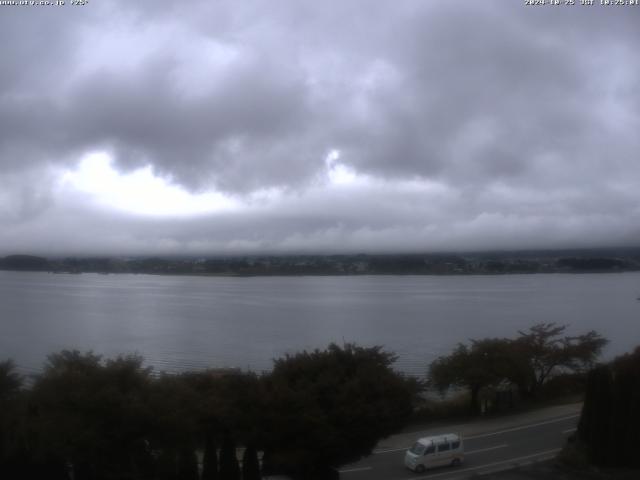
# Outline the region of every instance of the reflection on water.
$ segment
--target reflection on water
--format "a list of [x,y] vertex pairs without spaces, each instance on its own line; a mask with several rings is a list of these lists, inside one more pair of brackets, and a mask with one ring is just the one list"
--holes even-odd
[[38,371],[47,354],[67,347],[93,351],[109,356],[124,353],[141,353],[157,370],[176,370],[229,366],[262,370],[271,368],[271,359],[303,349],[323,348],[330,342],[355,342],[364,346],[381,345],[398,354],[397,369],[410,374],[423,375],[429,362],[437,355],[448,353],[455,344],[473,338],[516,335],[518,331],[541,321],[569,324],[572,333],[595,329],[611,340],[605,355],[619,354],[640,343],[640,273],[567,275],[555,274],[487,276],[256,277],[252,278],[130,275],[59,275],[43,273],[0,272],[0,358],[12,357],[24,372]]

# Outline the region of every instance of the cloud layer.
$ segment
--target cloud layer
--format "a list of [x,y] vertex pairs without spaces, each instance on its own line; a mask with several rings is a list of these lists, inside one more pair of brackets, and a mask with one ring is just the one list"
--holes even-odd
[[[637,244],[640,239],[640,161],[640,83],[639,30],[640,8],[592,6],[528,7],[501,1],[403,2],[373,6],[368,2],[255,1],[178,3],[160,8],[156,2],[113,2],[83,7],[0,7],[0,40],[5,48],[0,86],[0,252],[29,251],[44,253],[211,253],[267,251],[386,251],[556,247]],[[139,198],[129,199],[113,181],[111,191],[84,189],[64,179],[79,175],[89,155],[106,155],[113,175],[131,179],[145,171],[175,193],[176,209],[162,208],[162,192],[139,185]],[[151,215],[126,206],[157,204]]]

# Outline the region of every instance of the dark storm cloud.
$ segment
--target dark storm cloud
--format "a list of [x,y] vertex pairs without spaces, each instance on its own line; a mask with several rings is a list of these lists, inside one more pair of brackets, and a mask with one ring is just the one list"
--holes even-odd
[[305,130],[304,121],[313,114],[307,107],[303,83],[298,80],[275,73],[264,79],[263,74],[270,71],[269,62],[251,59],[235,69],[232,76],[220,78],[204,95],[191,98],[177,91],[170,78],[177,66],[171,62],[163,61],[142,66],[135,74],[123,78],[117,75],[97,73],[80,84],[72,97],[72,108],[67,115],[77,127],[73,134],[77,143],[102,145],[114,152],[120,166],[140,166],[150,162],[158,171],[174,176],[176,180],[190,187],[216,186],[226,189],[246,187],[258,188],[264,183],[279,183],[282,176],[296,174],[299,167],[304,168],[308,150],[314,147],[312,141],[300,146],[297,136]]
[[[639,8],[565,7],[530,8],[511,2],[400,2],[372,6],[370,2],[173,2],[161,8],[156,2],[115,2],[80,9],[4,7],[0,19],[0,40],[4,46],[0,76],[0,179],[5,181],[0,218],[20,225],[0,239],[3,246],[53,230],[55,224],[83,224],[91,209],[72,209],[67,193],[56,188],[55,172],[74,168],[87,152],[110,152],[115,167],[126,173],[150,164],[155,173],[194,192],[219,190],[247,204],[241,212],[215,214],[203,220],[147,220],[103,212],[97,217],[116,226],[104,238],[104,248],[158,249],[293,248],[425,248],[542,245],[577,242],[608,243],[638,242],[631,226],[640,214],[638,207],[640,103]],[[338,162],[367,184],[365,188],[321,189],[326,182],[328,153],[339,150]],[[252,193],[276,187],[278,200],[253,203]],[[91,220],[92,228],[74,241],[91,243],[91,232],[102,229]],[[49,244],[62,245],[65,229],[51,233]],[[429,182],[435,182],[441,193],[433,194]],[[407,182],[428,182],[411,187]]]
[[[22,18],[19,24],[37,30],[48,47],[55,38],[53,53],[31,39],[6,71],[13,72],[15,94],[3,101],[5,159],[18,156],[10,147],[39,148],[63,156],[78,149],[110,147],[122,166],[150,163],[190,188],[212,186],[233,190],[305,182],[321,165],[328,148],[344,148],[343,160],[364,172],[402,177],[442,175],[526,176],[538,156],[557,150],[567,163],[593,150],[585,139],[606,125],[590,96],[607,93],[598,82],[603,82],[588,60],[598,53],[609,24],[623,46],[638,35],[627,15],[600,9],[547,12],[532,11],[498,2],[477,4],[453,2],[436,8],[413,3],[401,10],[386,6],[384,15],[364,15],[364,6],[357,3],[333,11],[306,3],[277,2],[269,7],[258,1],[252,8],[223,5],[216,8],[197,6],[175,19],[161,9],[138,5],[137,15],[122,15],[95,25],[108,36],[119,29],[144,28],[144,16],[185,29],[194,21],[200,33],[176,43],[173,50],[151,49],[151,56],[129,69],[118,69],[118,56],[86,74],[73,76],[73,47],[68,48],[74,25],[41,28],[42,19]],[[207,58],[208,39],[234,51],[236,58],[210,75],[209,84],[194,98],[178,85],[177,76],[198,75],[198,60]],[[46,75],[53,58],[71,67],[65,97],[55,95],[60,87],[22,91],[18,87]],[[158,29],[138,40],[167,47],[167,30]],[[180,62],[187,48],[205,50],[193,62]],[[624,63],[637,72],[638,63],[631,55]],[[43,71],[30,71],[44,59]],[[64,53],[55,49],[60,43],[67,43]],[[21,38],[14,25],[12,37]],[[620,134],[611,143],[627,139]]]
[[[469,179],[473,183],[486,179],[522,177],[525,181],[540,180],[535,171],[546,155],[555,154],[560,172],[567,166],[579,176],[581,172],[574,167],[607,161],[604,155],[611,148],[633,151],[638,142],[623,129],[613,130],[610,116],[598,108],[613,80],[591,63],[593,56],[603,55],[599,68],[607,69],[607,54],[601,49],[588,28],[567,38],[564,29],[550,30],[543,23],[549,18],[519,9],[505,11],[482,4],[469,13],[450,6],[435,16],[432,11],[417,17],[401,32],[397,50],[388,54],[403,78],[399,86],[380,94],[374,105],[374,117],[383,119],[371,136],[366,122],[353,143],[354,160],[359,168],[378,171],[385,175],[436,175],[457,183]],[[629,55],[624,63],[632,79],[638,71],[638,60]],[[637,35],[637,30],[622,29],[617,34],[628,41]],[[637,102],[637,91],[627,92],[630,111]],[[616,21],[600,10],[599,19],[615,25]],[[580,28],[569,23],[567,30]],[[373,143],[364,141],[369,136]]]

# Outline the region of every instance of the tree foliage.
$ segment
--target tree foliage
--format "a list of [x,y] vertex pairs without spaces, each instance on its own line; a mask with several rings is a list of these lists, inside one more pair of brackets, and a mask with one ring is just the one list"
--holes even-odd
[[573,371],[586,371],[593,365],[608,341],[593,330],[578,336],[565,336],[566,325],[557,325],[553,323],[541,323],[531,327],[528,331],[519,332],[520,336],[515,342],[515,351],[526,359],[528,371],[525,377],[527,384],[523,390],[534,396],[541,386],[558,370]]
[[180,448],[178,455],[178,468],[177,468],[179,480],[199,480],[198,465],[198,461],[195,450],[187,443]]
[[640,443],[640,413],[638,407],[640,403],[640,347],[636,347],[635,352],[618,357],[609,365],[600,365],[589,372],[584,404],[578,427],[578,437],[585,446],[588,459],[592,463],[599,466],[640,467],[640,459],[637,454],[637,447]]
[[402,428],[412,411],[414,397],[418,389],[416,383],[401,376],[392,370],[391,366],[395,359],[394,355],[384,351],[380,347],[364,348],[349,344],[342,346],[332,344],[325,350],[299,353],[276,361],[272,373],[265,379],[268,402],[263,421],[264,443],[273,464],[282,466],[293,474],[311,477],[314,471],[354,461],[370,453],[379,440]]
[[535,396],[542,386],[558,372],[583,372],[594,363],[607,341],[594,331],[578,336],[563,336],[567,326],[560,326],[553,323],[542,323],[533,326],[527,332],[519,332],[519,337],[514,339],[502,338],[491,338],[479,340],[471,340],[469,345],[459,344],[451,354],[439,357],[430,364],[428,372],[429,385],[443,393],[452,387],[464,387],[470,392],[470,409],[474,414],[480,410],[480,390],[490,387],[496,387],[504,383],[515,385],[523,396]]
[[242,480],[261,480],[260,467],[256,448],[253,444],[249,444],[245,450],[243,454],[242,469]]
[[612,400],[611,396],[613,383],[612,372],[608,365],[602,365],[591,370],[588,374],[584,405],[578,428],[579,434],[589,447],[588,456],[595,463],[599,465],[605,465],[609,463],[610,452],[606,444],[611,438],[611,433]]
[[430,366],[428,376],[430,385],[443,393],[452,386],[468,388],[470,394],[470,409],[474,414],[480,410],[479,395],[482,388],[499,383],[505,379],[514,375],[515,368],[512,353],[512,343],[508,339],[494,338],[481,340],[472,340],[469,346],[459,344],[451,355],[437,358]]
[[75,351],[64,351],[49,357],[42,374],[36,380],[31,393],[31,415],[29,420],[37,434],[32,443],[34,450],[33,455],[61,459],[73,465],[76,479],[87,478],[105,478],[111,473],[133,470],[142,472],[145,456],[145,432],[150,421],[147,406],[144,400],[149,383],[149,370],[142,367],[142,358],[134,356],[121,357],[105,362],[97,355]]
[[[273,371],[259,376],[247,372],[213,370],[175,374],[154,375],[138,355],[105,359],[91,352],[63,351],[49,356],[41,373],[30,388],[21,390],[21,379],[10,362],[0,363],[0,402],[4,408],[0,413],[0,476],[8,478],[39,478],[87,480],[152,480],[241,479],[234,441],[245,448],[242,476],[247,480],[257,479],[260,475],[257,449],[264,452],[265,470],[269,469],[270,457],[273,473],[289,472],[309,480],[336,476],[331,468],[368,454],[380,439],[398,430],[410,415],[418,384],[395,373],[390,366],[396,358],[379,347],[363,348],[349,344],[342,347],[330,345],[328,349],[291,355],[275,361]],[[203,472],[198,472],[196,453],[203,451]],[[219,457],[215,445],[221,445]]]
[[213,434],[206,434],[204,448],[203,459],[202,480],[218,480],[218,461],[216,445],[213,438]]
[[485,387],[498,385],[505,380],[515,378],[518,372],[518,364],[513,348],[513,342],[503,338],[489,338],[481,340],[471,340],[469,347],[460,342],[452,354],[438,358],[430,364],[428,376],[430,385],[443,393],[453,386],[468,388],[470,395],[470,411],[477,414],[480,410],[480,391]]
[[220,472],[219,476],[220,480],[240,480],[240,470],[236,452],[236,444],[230,434],[225,434],[220,452]]
[[20,415],[22,411],[19,403],[23,378],[15,371],[15,364],[10,360],[0,362],[0,478],[16,478],[23,473],[21,461],[24,456],[24,450],[21,446],[24,438],[21,434]]
[[3,401],[15,395],[21,388],[23,383],[23,379],[15,370],[15,364],[10,360],[6,360],[1,362],[0,363],[0,401]]

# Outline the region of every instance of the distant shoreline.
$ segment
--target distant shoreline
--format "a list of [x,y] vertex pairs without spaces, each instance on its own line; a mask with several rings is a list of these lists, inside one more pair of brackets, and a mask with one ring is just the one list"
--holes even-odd
[[459,276],[493,276],[557,274],[566,275],[591,274],[618,274],[640,272],[640,269],[628,270],[612,270],[576,271],[542,271],[520,272],[502,272],[438,273],[274,273],[254,274],[232,273],[173,273],[151,272],[97,272],[93,271],[79,272],[64,272],[21,270],[14,270],[0,269],[0,271],[17,272],[46,273],[58,275],[78,275],[85,274],[108,275],[144,275],[167,276],[212,277],[235,278],[280,277],[354,277],[377,276],[381,277],[402,276],[461,277]]
[[222,257],[179,258],[143,257],[116,258],[108,257],[69,257],[61,259],[52,259],[30,255],[11,255],[0,259],[0,270],[49,272],[56,274],[75,274],[86,273],[109,274],[124,273],[137,274],[206,276],[226,277],[313,276],[419,275],[440,276],[495,275],[550,273],[615,273],[640,271],[640,249],[625,250],[534,252],[505,252],[458,254],[318,255],[265,255]]

